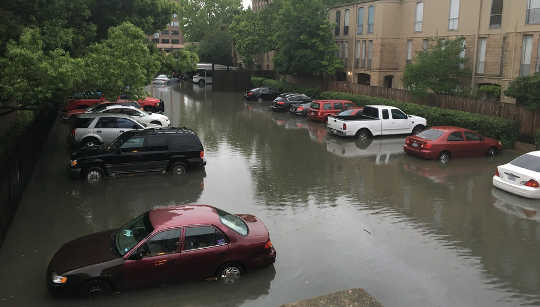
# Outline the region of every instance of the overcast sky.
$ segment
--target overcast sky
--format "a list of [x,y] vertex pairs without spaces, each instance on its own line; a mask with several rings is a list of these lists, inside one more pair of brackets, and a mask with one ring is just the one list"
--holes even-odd
[[244,8],[246,8],[251,5],[251,0],[243,0],[243,4]]

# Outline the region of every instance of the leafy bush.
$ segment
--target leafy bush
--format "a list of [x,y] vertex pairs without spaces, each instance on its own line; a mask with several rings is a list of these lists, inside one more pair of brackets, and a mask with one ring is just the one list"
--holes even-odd
[[401,102],[382,98],[358,95],[354,95],[340,92],[323,92],[320,98],[327,99],[345,99],[353,101],[360,106],[369,105],[387,105],[399,108],[406,113],[420,116],[426,118],[430,126],[440,126],[444,125],[457,126],[477,131],[486,136],[495,138],[501,141],[505,147],[511,148],[518,137],[519,133],[519,127],[517,122],[511,120],[455,110],[445,109],[410,103]]
[[263,85],[263,81],[266,79],[262,77],[251,77],[251,82],[255,87],[259,87]]
[[481,85],[478,89],[478,94],[482,97],[489,99],[500,99],[501,89],[501,87],[497,85]]
[[505,95],[515,98],[518,105],[523,106],[531,110],[535,110],[540,108],[540,73],[537,73],[531,76],[527,76],[519,77],[515,79],[510,83],[508,89],[505,91]]

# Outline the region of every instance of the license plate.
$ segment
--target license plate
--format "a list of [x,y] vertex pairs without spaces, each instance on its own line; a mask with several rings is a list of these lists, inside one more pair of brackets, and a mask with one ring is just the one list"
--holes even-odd
[[417,143],[412,143],[412,147],[416,147],[415,148],[419,147],[419,144]]

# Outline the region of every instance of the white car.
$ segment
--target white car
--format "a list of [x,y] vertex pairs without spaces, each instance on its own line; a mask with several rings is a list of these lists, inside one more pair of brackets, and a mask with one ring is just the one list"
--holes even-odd
[[127,115],[139,122],[146,124],[151,124],[166,127],[170,126],[170,121],[168,117],[164,115],[156,113],[146,112],[134,107],[128,106],[118,105],[115,105],[104,108],[96,113],[101,113],[120,114]]
[[159,85],[167,85],[169,83],[170,79],[165,75],[158,75],[157,77],[153,79],[152,84]]
[[497,167],[495,175],[493,177],[493,185],[500,189],[523,197],[535,199],[540,199],[540,151],[534,151],[520,156],[508,163]]

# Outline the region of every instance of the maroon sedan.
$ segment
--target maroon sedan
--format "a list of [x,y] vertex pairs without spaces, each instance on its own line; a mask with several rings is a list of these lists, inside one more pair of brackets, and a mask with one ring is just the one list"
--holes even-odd
[[480,156],[484,155],[493,156],[502,148],[501,142],[491,138],[484,137],[473,131],[463,128],[448,126],[438,126],[424,131],[416,135],[407,137],[404,147],[406,153],[427,159],[438,159],[445,164],[453,157],[465,157]]
[[119,229],[93,234],[68,242],[57,251],[50,263],[47,272],[47,284],[53,294],[68,292],[85,296],[106,293],[112,290],[150,286],[166,283],[217,277],[227,283],[233,283],[239,278],[241,273],[260,267],[268,266],[275,262],[276,254],[269,237],[269,233],[264,223],[252,215],[233,215],[214,207],[203,205],[185,205],[151,210],[129,222]]

